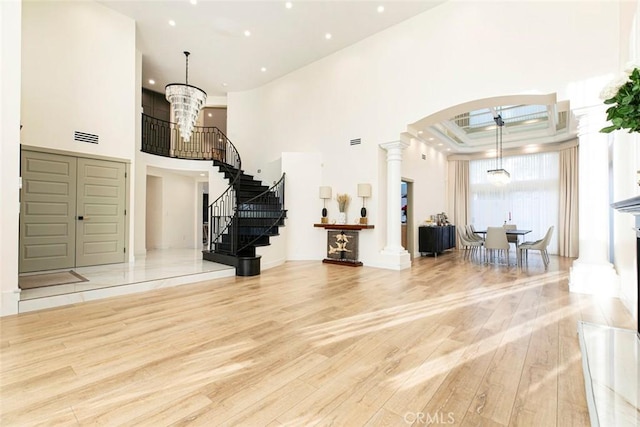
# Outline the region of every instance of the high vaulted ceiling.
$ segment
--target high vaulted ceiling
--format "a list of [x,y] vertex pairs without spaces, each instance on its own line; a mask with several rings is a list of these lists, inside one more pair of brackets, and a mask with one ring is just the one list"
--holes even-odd
[[496,117],[500,116],[503,120],[501,142],[504,149],[567,141],[575,136],[575,132],[568,101],[557,102],[555,93],[545,95],[524,95],[504,96],[477,100],[463,104],[454,106],[423,118],[409,125],[409,134],[439,150],[457,153],[470,153],[495,149],[498,141]]
[[[162,93],[166,84],[185,82],[185,57],[182,51],[189,51],[189,83],[202,89],[210,96],[224,95],[228,92],[253,89],[357,42],[382,30],[434,7],[445,0],[340,1],[328,0],[318,1],[298,0],[286,1],[138,0],[101,0],[100,3],[134,19],[136,23],[138,47],[142,53],[142,68],[143,86]],[[152,86],[149,82],[150,78],[156,82]]]
[[[189,51],[189,84],[199,87],[212,96],[223,96],[230,92],[254,89],[370,36],[389,27],[435,7],[447,0],[380,1],[304,0],[281,1],[153,0],[97,0],[104,5],[136,20],[137,46],[142,54],[142,87],[163,93],[166,84],[185,82],[185,51]],[[455,153],[468,153],[492,150],[496,143],[496,127],[493,118],[500,113],[506,123],[503,129],[503,146],[507,149],[526,145],[565,141],[574,134],[568,102],[558,102],[554,94],[544,95],[524,95],[477,100],[443,110],[409,125],[409,134],[440,151]]]

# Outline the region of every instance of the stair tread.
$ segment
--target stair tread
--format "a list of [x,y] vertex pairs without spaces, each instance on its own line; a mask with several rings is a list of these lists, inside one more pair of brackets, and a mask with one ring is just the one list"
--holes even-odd
[[[269,246],[271,237],[280,235],[279,227],[283,226],[287,215],[287,210],[283,208],[281,196],[269,191],[270,187],[264,184],[253,176],[221,161],[214,159],[213,166],[219,166],[219,172],[224,174],[225,178],[229,181],[238,177],[234,183],[237,207],[233,220],[233,224],[229,231],[233,233],[232,229],[236,229],[236,241],[233,246],[240,248],[240,252],[246,256],[255,256],[255,247]],[[231,235],[226,233],[220,236],[217,241],[212,243],[209,257],[217,257],[227,259],[227,263],[233,257]]]

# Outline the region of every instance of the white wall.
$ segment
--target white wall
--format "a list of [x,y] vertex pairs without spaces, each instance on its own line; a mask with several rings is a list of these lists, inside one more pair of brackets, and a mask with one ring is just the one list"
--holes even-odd
[[[94,2],[29,1],[23,3],[22,50],[22,142],[28,145],[101,155],[133,160],[135,150],[135,125],[138,120],[136,104],[136,72],[135,21]],[[74,142],[74,130],[99,135],[99,144]]]
[[146,180],[145,230],[146,244],[146,250],[161,249],[163,245],[162,241],[163,235],[163,178],[158,176],[147,175]]
[[[248,169],[257,169],[288,151],[320,152],[324,162],[322,184],[332,186],[334,195],[345,191],[355,197],[357,182],[372,183],[374,194],[369,205],[370,221],[376,228],[360,234],[367,250],[361,251],[361,260],[370,265],[378,264],[377,253],[385,244],[386,156],[377,144],[398,140],[408,124],[445,108],[472,100],[503,95],[557,92],[560,100],[571,98],[572,107],[595,104],[602,84],[618,63],[618,9],[609,2],[448,2],[255,90],[228,94],[228,136],[238,148]],[[446,210],[447,199],[444,185],[446,162],[436,156],[422,167],[419,162],[414,162],[417,146],[405,150],[402,176],[415,179],[415,221],[419,222],[434,212]],[[315,232],[310,225],[317,220],[317,213],[309,213],[305,220],[310,227],[299,239],[312,241]],[[290,213],[303,208],[305,201],[290,197],[287,202]],[[349,146],[349,139],[362,138],[361,146]],[[357,216],[358,205],[352,205],[348,218]]]
[[2,242],[0,252],[0,316],[18,313],[19,290],[18,285],[18,255],[19,191],[18,185],[19,173],[20,112],[21,52],[21,1],[0,1],[0,242]]
[[[282,169],[286,174],[285,203],[288,210],[290,199],[296,201],[296,209],[288,211],[285,227],[280,230],[286,233],[286,247],[282,259],[297,260],[322,259],[326,253],[326,231],[321,228],[313,229],[313,224],[320,222],[322,207],[322,201],[319,197],[319,187],[323,185],[322,178],[323,158],[319,152],[302,153],[284,152],[282,156]],[[326,201],[333,204],[333,214],[337,213],[335,202]],[[311,236],[311,239],[300,239],[300,236],[306,236]],[[310,223],[309,218],[314,218]],[[313,231],[312,235],[308,231]]]

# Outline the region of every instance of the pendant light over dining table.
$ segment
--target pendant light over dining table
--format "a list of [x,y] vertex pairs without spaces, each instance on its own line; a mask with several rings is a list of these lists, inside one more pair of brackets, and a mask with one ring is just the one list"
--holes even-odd
[[489,170],[487,172],[489,182],[497,186],[503,186],[507,184],[511,181],[510,174],[502,166],[502,129],[504,125],[504,121],[499,113],[494,119],[496,126],[496,165],[495,169]]
[[204,106],[207,95],[202,89],[188,84],[188,61],[190,52],[185,51],[186,63],[186,76],[184,84],[178,83],[173,83],[169,84],[165,87],[166,99],[170,102],[173,112],[175,120],[179,126],[180,134],[184,141],[189,141],[201,108]]

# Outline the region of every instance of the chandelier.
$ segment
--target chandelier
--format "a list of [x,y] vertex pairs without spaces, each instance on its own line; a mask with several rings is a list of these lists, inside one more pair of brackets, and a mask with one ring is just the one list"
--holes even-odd
[[180,130],[180,134],[184,141],[189,141],[199,113],[205,102],[207,96],[205,92],[197,87],[188,84],[188,58],[191,52],[185,51],[186,63],[186,76],[184,84],[176,83],[168,84],[165,88],[166,94],[166,98],[171,104],[174,114],[175,119],[178,124]]
[[511,180],[509,172],[502,168],[502,129],[504,125],[504,122],[500,114],[493,118],[496,123],[496,168],[487,171],[489,181],[496,186],[502,186],[508,184]]

